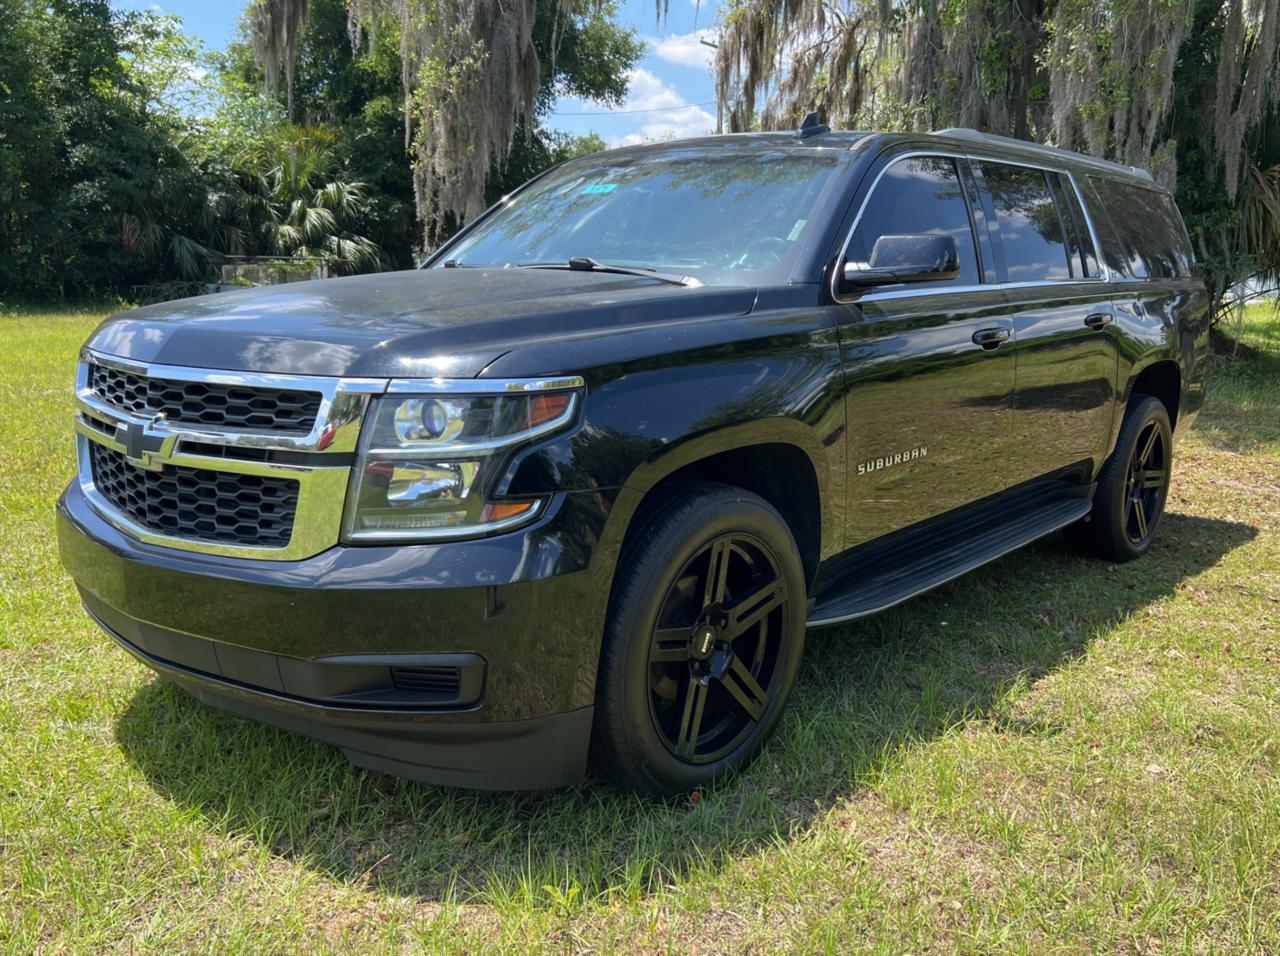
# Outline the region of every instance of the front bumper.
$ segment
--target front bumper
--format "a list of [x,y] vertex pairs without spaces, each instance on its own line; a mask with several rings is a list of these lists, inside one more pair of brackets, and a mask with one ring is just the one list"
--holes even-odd
[[[583,776],[591,721],[595,673],[608,589],[608,570],[591,561],[613,499],[609,492],[562,495],[538,523],[523,531],[476,541],[393,547],[338,547],[302,561],[270,562],[175,551],[138,541],[99,517],[74,483],[58,503],[57,524],[61,555],[90,614],[128,651],[205,702],[335,744],[357,765],[441,784],[498,789],[553,787],[573,783]],[[392,676],[395,668],[457,670],[456,687],[426,693],[404,689]]]

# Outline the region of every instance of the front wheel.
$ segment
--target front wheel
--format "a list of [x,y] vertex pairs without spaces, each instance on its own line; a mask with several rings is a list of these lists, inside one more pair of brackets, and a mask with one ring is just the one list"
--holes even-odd
[[1139,557],[1149,549],[1166,502],[1172,467],[1172,429],[1166,405],[1155,397],[1138,395],[1134,397],[1125,414],[1116,448],[1100,472],[1093,510],[1088,519],[1068,529],[1068,540],[1083,550],[1121,563]]
[[776,724],[793,685],[803,649],[805,622],[805,589],[802,565],[794,540],[780,515],[765,500],[741,489],[711,483],[680,486],[658,506],[647,509],[620,560],[608,618],[598,677],[592,758],[597,770],[621,787],[652,795],[687,794],[746,764]]

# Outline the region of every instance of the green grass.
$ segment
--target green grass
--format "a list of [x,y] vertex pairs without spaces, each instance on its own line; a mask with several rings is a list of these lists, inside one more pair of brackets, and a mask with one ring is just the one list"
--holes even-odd
[[1125,567],[1078,559],[1051,539],[861,625],[812,637],[794,700],[776,738],[749,772],[694,801],[657,805],[591,785],[542,795],[483,794],[433,788],[353,769],[331,748],[209,709],[163,683],[110,644],[86,618],[56,558],[52,504],[72,472],[71,385],[74,354],[97,316],[29,313],[0,317],[0,943],[11,952],[548,951],[1060,952],[1275,951],[1280,948],[1280,320],[1259,313],[1247,325],[1258,360],[1216,367],[1209,405],[1180,451],[1169,515],[1151,555]]

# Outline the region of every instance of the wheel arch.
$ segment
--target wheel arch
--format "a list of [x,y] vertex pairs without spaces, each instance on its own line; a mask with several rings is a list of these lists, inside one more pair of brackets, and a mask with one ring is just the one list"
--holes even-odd
[[1135,366],[1130,376],[1124,404],[1127,408],[1137,394],[1152,395],[1161,401],[1169,415],[1171,426],[1176,427],[1178,414],[1182,402],[1183,382],[1182,369],[1176,361],[1164,355],[1157,354],[1151,356],[1145,361]]
[[759,495],[781,514],[796,542],[804,568],[806,585],[813,584],[824,547],[837,533],[828,507],[832,491],[816,438],[800,422],[771,421],[763,434],[758,424],[736,426],[681,443],[662,456],[644,463],[634,471],[626,486],[634,497],[634,507],[626,517],[626,525],[620,534],[623,542],[637,527],[636,517],[643,510],[660,501],[666,491],[684,482],[699,481],[732,485]]

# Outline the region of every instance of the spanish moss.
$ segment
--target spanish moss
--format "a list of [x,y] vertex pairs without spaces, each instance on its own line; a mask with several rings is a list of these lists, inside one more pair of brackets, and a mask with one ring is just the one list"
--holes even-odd
[[254,52],[263,68],[266,89],[269,95],[276,95],[282,68],[285,75],[287,112],[291,120],[293,116],[294,75],[297,49],[306,25],[309,9],[309,0],[256,0],[252,13],[252,40]]

